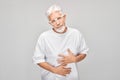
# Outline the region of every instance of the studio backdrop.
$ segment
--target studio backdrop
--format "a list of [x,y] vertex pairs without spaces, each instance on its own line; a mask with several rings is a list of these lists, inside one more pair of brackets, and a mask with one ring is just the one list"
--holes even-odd
[[0,0],[0,80],[41,80],[40,77],[40,71],[38,66],[34,64],[33,63],[32,58],[36,43],[38,38],[41,33],[51,28],[51,25],[49,25],[48,20],[45,14],[48,7],[54,4],[58,4],[63,10],[67,15],[66,17],[67,19],[67,23],[66,21],[67,26],[75,28],[79,30],[84,36],[87,44],[89,48],[89,52],[86,58],[78,64],[79,66],[80,79],[83,80],[120,80],[120,48],[120,15],[120,1],[118,0]]

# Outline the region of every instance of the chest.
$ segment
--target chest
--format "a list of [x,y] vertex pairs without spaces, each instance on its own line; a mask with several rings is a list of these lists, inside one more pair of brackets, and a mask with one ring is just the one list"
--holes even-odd
[[62,54],[60,53],[67,55],[68,54],[67,50],[68,48],[76,55],[78,51],[77,48],[78,50],[79,40],[77,36],[78,35],[67,35],[69,36],[57,37],[50,37],[46,38],[45,42],[46,48],[45,46],[46,50],[46,54],[49,56],[58,56],[58,54]]

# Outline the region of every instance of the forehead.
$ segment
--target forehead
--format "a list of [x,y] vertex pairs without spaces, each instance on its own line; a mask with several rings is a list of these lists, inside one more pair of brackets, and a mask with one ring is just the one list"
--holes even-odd
[[59,11],[54,11],[56,12],[52,12],[49,16],[49,18],[48,16],[49,20],[53,20],[54,19],[61,16],[63,14]]

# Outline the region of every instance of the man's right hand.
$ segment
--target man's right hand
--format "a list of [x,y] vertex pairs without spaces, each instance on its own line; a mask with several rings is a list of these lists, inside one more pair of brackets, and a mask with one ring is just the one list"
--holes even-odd
[[67,76],[65,75],[70,74],[71,70],[71,68],[66,68],[66,66],[65,65],[61,65],[56,67],[55,66],[54,73],[64,76]]

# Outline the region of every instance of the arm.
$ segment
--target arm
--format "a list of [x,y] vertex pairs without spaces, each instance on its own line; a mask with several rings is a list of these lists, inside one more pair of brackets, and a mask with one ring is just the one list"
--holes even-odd
[[86,54],[82,53],[77,54],[79,55],[74,55],[72,51],[70,49],[66,50],[68,51],[68,55],[66,55],[60,54],[59,56],[63,58],[59,59],[58,58],[58,62],[63,65],[65,64],[74,63],[81,61],[86,57]]
[[86,54],[82,53],[81,53],[77,55],[75,59],[75,62],[79,62],[83,60],[86,56]]
[[66,76],[67,73],[68,75],[71,71],[71,68],[65,68],[66,65],[62,65],[55,67],[46,62],[41,62],[43,63],[38,63],[39,66],[53,73],[60,74],[58,75]]
[[55,73],[55,67],[51,65],[46,62],[44,62],[36,64],[43,68],[51,72]]
[[34,63],[46,70],[51,72],[54,73],[65,76],[65,75],[70,73],[71,71],[71,69],[69,68],[65,68],[65,65],[61,65],[56,67],[52,65],[47,62],[46,61],[45,57],[47,56],[44,54],[46,52],[45,48],[46,47],[45,44],[44,40],[45,42],[44,37],[45,36],[41,35],[40,38],[39,38],[37,43],[36,46],[33,58]]

